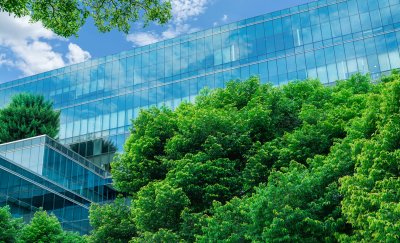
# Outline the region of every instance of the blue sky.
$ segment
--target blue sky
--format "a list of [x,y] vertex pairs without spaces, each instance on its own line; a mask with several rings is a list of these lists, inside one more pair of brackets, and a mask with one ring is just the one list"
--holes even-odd
[[151,25],[144,30],[140,24],[134,24],[129,35],[116,31],[105,33],[99,33],[90,19],[80,31],[78,37],[72,37],[68,39],[58,37],[52,32],[42,27],[41,23],[29,23],[29,17],[18,19],[0,12],[0,83],[31,75],[67,65],[84,61],[90,58],[96,58],[128,50],[134,47],[177,36],[190,32],[201,30],[237,21],[243,19],[309,2],[313,0],[171,0],[173,8],[173,19],[166,26]]

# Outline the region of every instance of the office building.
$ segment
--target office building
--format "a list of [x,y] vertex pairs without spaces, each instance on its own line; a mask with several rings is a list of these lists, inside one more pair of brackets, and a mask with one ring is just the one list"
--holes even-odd
[[52,213],[58,217],[64,229],[84,233],[88,233],[90,229],[88,214],[90,203],[104,203],[114,199],[116,193],[110,186],[110,174],[71,150],[45,135],[44,135],[8,143],[0,144],[0,206],[10,205],[12,214],[17,217],[21,217],[28,222],[35,212],[41,208],[49,213]]

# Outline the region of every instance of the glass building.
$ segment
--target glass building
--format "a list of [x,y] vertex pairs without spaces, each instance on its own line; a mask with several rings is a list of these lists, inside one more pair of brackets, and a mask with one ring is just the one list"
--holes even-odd
[[76,153],[44,135],[0,145],[0,206],[9,205],[14,216],[21,217],[26,221],[30,219],[35,211],[41,208],[57,216],[65,229],[85,233],[89,233],[88,210],[91,202],[103,203],[115,198],[115,192],[110,186],[111,181],[108,173]]
[[[122,150],[122,146],[128,135],[132,120],[137,117],[140,110],[155,106],[167,106],[173,109],[183,101],[192,101],[203,87],[208,87],[212,89],[224,87],[226,82],[233,79],[245,79],[252,75],[258,75],[263,83],[269,82],[275,85],[281,85],[293,80],[312,78],[317,78],[324,84],[332,83],[339,79],[345,79],[355,73],[369,73],[374,78],[400,67],[399,45],[400,41],[400,0],[320,0],[229,24],[140,47],[120,53],[0,84],[0,107],[6,106],[13,94],[24,92],[31,92],[44,95],[48,99],[53,101],[55,108],[61,110],[61,127],[58,141],[105,170],[109,170],[109,164],[114,153]],[[73,187],[66,187],[82,196],[84,192],[79,192]],[[69,179],[57,178],[61,181]]]

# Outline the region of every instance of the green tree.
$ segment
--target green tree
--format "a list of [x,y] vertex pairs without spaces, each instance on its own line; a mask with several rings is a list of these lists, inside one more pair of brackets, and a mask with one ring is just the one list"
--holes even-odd
[[132,208],[132,215],[134,215],[134,221],[138,230],[141,232],[155,232],[160,229],[177,230],[180,223],[180,215],[184,208],[189,205],[189,200],[181,189],[176,189],[164,182],[154,182],[149,184],[141,189],[133,203]]
[[0,2],[0,11],[9,13],[18,17],[25,16],[30,16],[31,21],[35,22],[39,21],[43,23],[43,26],[53,31],[57,34],[64,37],[68,37],[72,35],[76,35],[89,17],[93,18],[95,24],[99,31],[106,32],[116,29],[123,32],[128,33],[131,27],[131,24],[137,21],[142,20],[146,26],[149,22],[156,22],[160,24],[165,24],[171,17],[171,5],[169,1],[155,0],[113,0],[109,1],[99,0],[66,0],[62,1],[58,0],[8,0]]
[[133,122],[132,134],[125,143],[124,148],[124,153],[115,157],[111,165],[114,184],[119,191],[132,195],[138,192],[140,188],[146,185],[150,182],[156,180],[164,179],[167,171],[166,167],[161,158],[164,154],[164,148],[166,141],[172,137],[176,128],[176,124],[175,114],[169,109],[164,107],[160,109],[154,107],[148,110],[142,110],[139,117]]
[[381,85],[378,94],[369,98],[369,111],[359,123],[369,130],[371,135],[367,136],[363,139],[358,141],[354,144],[355,173],[342,178],[340,191],[343,193],[344,197],[342,204],[343,213],[348,223],[352,225],[353,231],[349,234],[341,234],[339,238],[342,241],[389,242],[398,242],[400,238],[400,167],[399,165],[400,157],[400,75],[396,73],[384,81],[388,82]]
[[265,144],[254,157],[249,158],[249,165],[256,162],[262,166],[266,161],[273,168],[268,177],[268,184],[257,189],[256,193],[250,198],[248,203],[250,221],[247,238],[262,241],[280,241],[284,242],[295,241],[316,242],[325,241],[332,242],[336,241],[336,235],[340,232],[347,234],[350,228],[341,213],[341,195],[338,188],[340,177],[353,174],[354,162],[352,148],[353,141],[363,138],[364,132],[360,132],[359,120],[364,113],[368,111],[367,98],[374,88],[366,76],[357,75],[343,82],[338,82],[337,86],[328,89],[329,93],[317,104],[304,104],[299,115],[302,122],[300,126],[274,141]]
[[84,237],[82,237],[79,233],[75,232],[64,231],[63,235],[62,236],[62,243],[85,243],[87,242]]
[[[174,111],[164,111],[156,108],[139,116],[140,129],[132,131],[131,140],[125,147],[124,158],[116,161],[112,173],[117,173],[116,184],[124,187],[136,200],[131,206],[133,218],[139,233],[133,242],[166,240],[194,242],[351,242],[355,241],[372,242],[397,242],[400,238],[399,190],[400,130],[400,74],[394,73],[376,84],[372,83],[367,75],[355,75],[346,80],[338,81],[335,86],[327,87],[314,80],[308,80],[277,87],[262,85],[253,77],[243,82],[228,82],[226,89],[203,90],[194,104],[183,103]],[[159,170],[159,176],[149,176],[151,169],[145,159],[151,159]]]
[[5,207],[0,207],[0,242],[9,243],[17,242],[17,238],[20,228],[21,230],[22,225],[22,221],[19,219],[14,219],[11,214],[9,206],[3,206]]
[[88,239],[89,242],[127,242],[137,235],[136,227],[133,221],[133,218],[130,212],[130,209],[127,203],[127,199],[121,198],[117,198],[113,203],[102,205],[92,204],[90,208],[90,223],[93,228]]
[[41,242],[45,243],[50,242],[77,243],[83,243],[87,241],[82,236],[75,232],[63,231],[60,223],[54,215],[49,215],[44,211],[37,211],[34,215],[29,224],[24,224],[20,218],[13,218],[10,212],[9,206],[0,207],[0,243],[27,242],[25,243],[33,242]]
[[238,164],[228,159],[209,159],[207,155],[203,154],[199,154],[193,157],[188,157],[182,160],[176,161],[176,167],[169,172],[167,178],[174,187],[182,189],[191,201],[191,207],[195,212],[199,212],[211,207],[213,201],[216,200],[222,202],[226,202],[236,195],[239,195],[241,191],[241,186],[240,175],[234,167]]
[[250,222],[249,214],[247,205],[248,199],[233,198],[232,200],[223,205],[219,202],[214,202],[211,215],[207,216],[205,220],[207,223],[203,225],[202,230],[202,234],[198,234],[197,239],[198,242],[251,242],[251,239],[246,239],[246,235],[248,230],[248,225]]
[[60,242],[63,240],[64,234],[60,223],[57,218],[53,215],[48,215],[46,211],[37,211],[34,215],[29,224],[25,226],[22,230],[20,234],[20,239],[24,242],[30,243],[38,242],[42,243],[51,242]]
[[177,234],[170,230],[162,229],[160,229],[160,230],[154,233],[150,232],[146,232],[141,235],[141,237],[136,237],[129,241],[131,243],[146,243],[150,242],[155,243],[161,243],[172,242],[176,243],[180,242],[184,242]]
[[43,96],[24,93],[12,97],[11,103],[0,111],[0,143],[3,143],[17,140],[36,136],[46,134],[51,137],[56,138],[59,132],[60,112],[52,109],[52,102],[45,100]]

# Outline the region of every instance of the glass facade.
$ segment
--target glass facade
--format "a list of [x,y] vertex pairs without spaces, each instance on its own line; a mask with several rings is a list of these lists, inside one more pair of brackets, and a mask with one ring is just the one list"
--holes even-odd
[[55,214],[63,225],[64,229],[88,233],[90,229],[88,218],[88,210],[91,202],[103,203],[115,198],[115,192],[110,186],[110,180],[108,173],[74,152],[46,136],[41,136],[0,145],[0,206],[10,205],[12,214],[27,221],[32,217],[34,212],[40,208]]
[[[17,205],[12,209],[24,215],[27,211],[24,205],[47,208],[66,222],[74,221],[63,207],[56,206],[56,193],[72,193],[67,198],[59,199],[83,212],[79,219],[87,218],[87,202],[103,202],[113,197],[113,192],[107,186],[107,171],[114,152],[121,151],[131,126],[131,120],[137,117],[140,110],[155,106],[166,106],[174,109],[183,101],[192,101],[203,87],[212,89],[224,87],[226,82],[233,79],[245,79],[252,75],[258,75],[263,83],[279,85],[298,79],[317,78],[325,84],[346,78],[357,72],[368,73],[374,78],[400,67],[399,45],[400,41],[400,0],[321,0],[233,23],[159,42],[120,53],[0,84],[0,107],[7,105],[13,95],[23,92],[40,94],[53,101],[55,108],[61,111],[60,133],[58,142],[42,137],[37,141],[32,139],[30,144],[7,144],[0,147],[1,162],[8,161],[13,170],[3,164],[0,168],[0,204],[6,200]],[[35,180],[23,173],[44,181],[50,181],[60,187],[56,190],[44,185],[35,195],[33,189]],[[51,202],[46,197],[55,198],[48,208],[45,203]],[[11,173],[14,169],[19,172]]]

